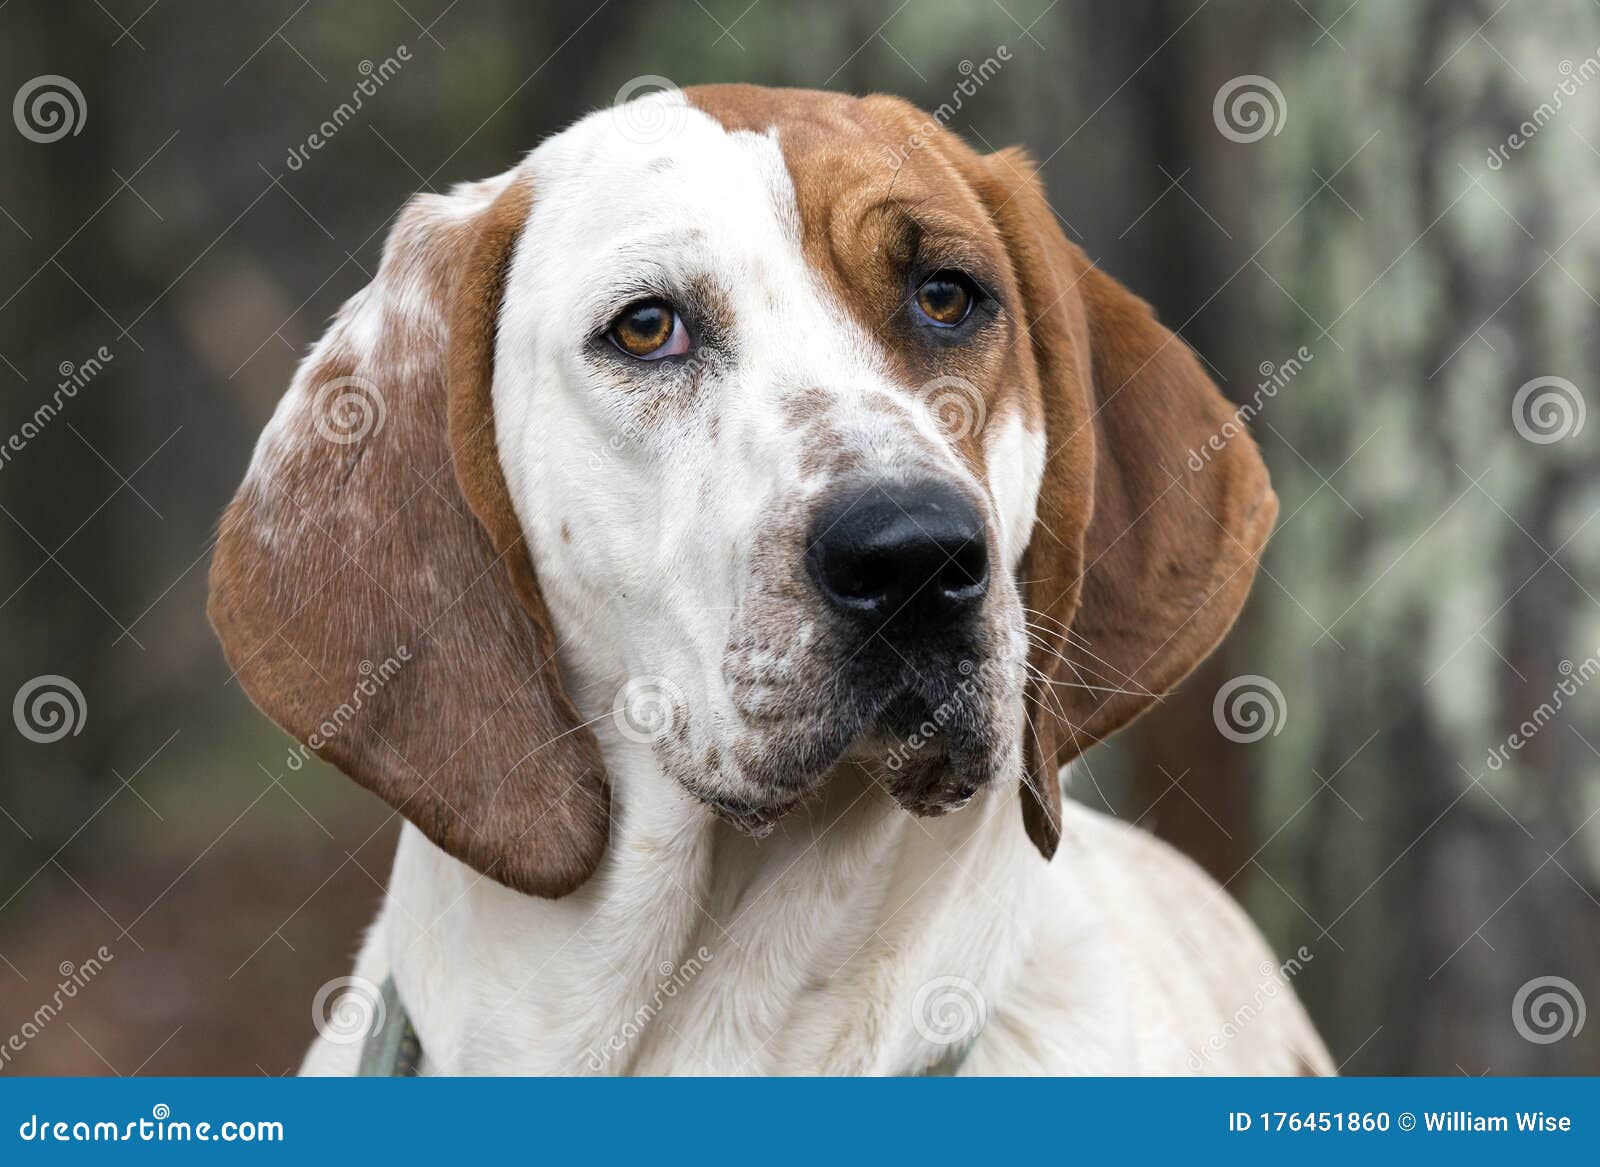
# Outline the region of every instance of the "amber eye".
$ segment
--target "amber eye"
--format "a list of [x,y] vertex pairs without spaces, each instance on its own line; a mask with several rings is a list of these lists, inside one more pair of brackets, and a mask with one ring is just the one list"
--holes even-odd
[[688,337],[681,320],[670,304],[657,298],[638,302],[625,308],[611,324],[607,335],[622,351],[638,359],[652,360],[688,351]]
[[920,313],[934,324],[943,327],[953,327],[961,323],[970,312],[976,298],[973,284],[964,275],[953,271],[940,271],[929,278],[917,289],[916,306]]

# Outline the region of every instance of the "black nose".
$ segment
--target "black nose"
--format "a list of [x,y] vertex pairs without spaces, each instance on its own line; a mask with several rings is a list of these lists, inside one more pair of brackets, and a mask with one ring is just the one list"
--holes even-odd
[[808,539],[807,566],[823,597],[837,611],[876,628],[891,625],[915,634],[945,630],[976,611],[988,587],[988,564],[983,521],[975,506],[954,488],[936,480],[899,485],[872,484],[832,500],[815,519]]

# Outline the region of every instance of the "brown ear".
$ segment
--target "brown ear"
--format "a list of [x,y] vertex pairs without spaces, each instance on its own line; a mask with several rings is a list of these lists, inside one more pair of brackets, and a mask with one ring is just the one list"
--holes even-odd
[[1017,269],[1045,421],[1047,457],[1036,522],[1022,570],[1033,635],[1023,813],[1027,831],[1046,858],[1054,853],[1062,829],[1058,768],[1129,722],[1178,684],[1221,641],[1243,605],[1278,507],[1257,447],[1183,341],[1158,323],[1147,305],[1093,265],[1060,231],[1026,156],[1009,150],[986,160],[1003,200],[994,212]]
[[299,371],[259,442],[248,474],[222,521],[211,573],[210,615],[231,666],[250,697],[286,731],[394,807],[448,853],[515,890],[546,896],[569,893],[594,872],[608,830],[608,788],[596,741],[580,721],[558,678],[553,635],[496,455],[490,384],[505,268],[532,201],[526,181],[515,176],[414,200],[394,227],[374,282],[348,302]]

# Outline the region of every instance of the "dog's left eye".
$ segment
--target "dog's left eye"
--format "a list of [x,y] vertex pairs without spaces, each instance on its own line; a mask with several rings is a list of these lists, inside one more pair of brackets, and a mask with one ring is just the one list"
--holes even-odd
[[938,327],[952,328],[963,322],[971,312],[978,297],[977,288],[970,279],[962,273],[952,270],[935,272],[919,286],[914,301],[917,313],[928,322]]
[[689,336],[681,318],[672,305],[661,299],[646,299],[629,305],[612,322],[606,334],[613,343],[628,355],[641,360],[655,360],[685,353],[690,349]]

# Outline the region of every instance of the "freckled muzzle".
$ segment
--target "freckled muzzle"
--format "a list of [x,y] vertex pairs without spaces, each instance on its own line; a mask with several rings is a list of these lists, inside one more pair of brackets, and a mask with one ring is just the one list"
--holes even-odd
[[663,743],[669,770],[718,816],[749,835],[764,835],[842,762],[865,768],[908,812],[931,816],[957,809],[1014,765],[1020,662],[1016,654],[1015,597],[995,570],[994,529],[983,508],[961,484],[926,475],[853,481],[828,490],[806,515],[798,499],[779,509],[798,519],[797,528],[769,527],[770,543],[751,573],[752,588],[736,612],[721,666],[732,708],[713,766],[702,748]]

